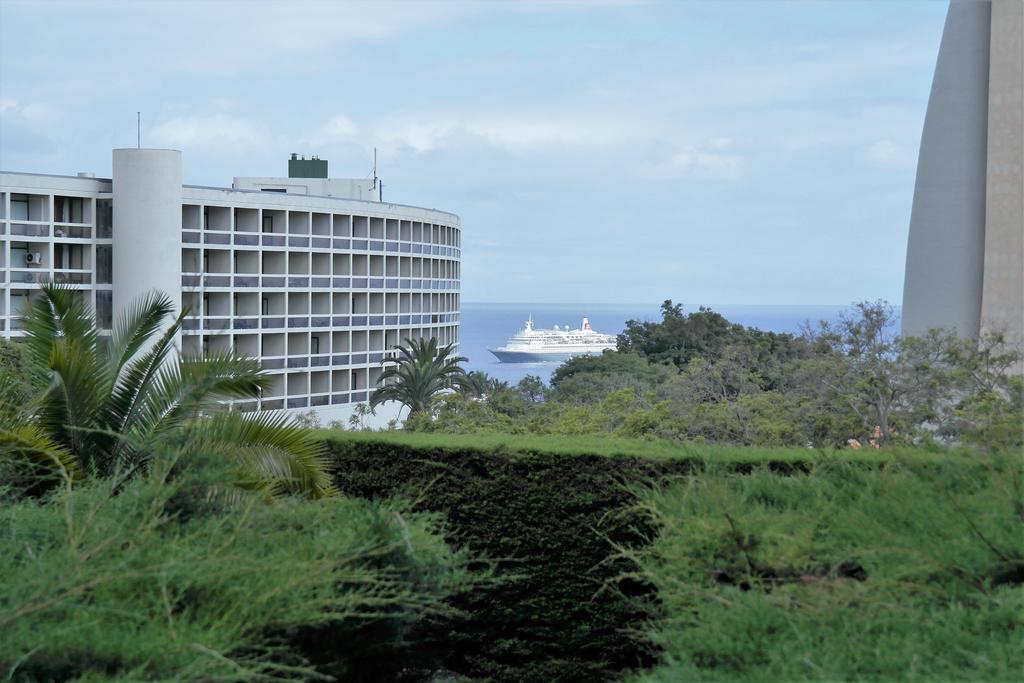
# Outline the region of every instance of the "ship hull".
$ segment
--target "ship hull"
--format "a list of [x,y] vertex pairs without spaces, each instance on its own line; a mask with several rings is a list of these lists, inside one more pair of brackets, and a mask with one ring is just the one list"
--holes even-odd
[[577,356],[588,355],[599,355],[599,351],[546,352],[519,351],[515,351],[495,349],[488,349],[500,362],[507,363],[544,363],[563,362]]

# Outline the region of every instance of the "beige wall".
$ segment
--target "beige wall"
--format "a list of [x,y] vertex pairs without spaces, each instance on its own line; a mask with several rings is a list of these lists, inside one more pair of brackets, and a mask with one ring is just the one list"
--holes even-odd
[[994,0],[992,6],[989,81],[985,235],[985,246],[981,325],[982,331],[1005,332],[1013,343],[1024,344],[1024,0]]

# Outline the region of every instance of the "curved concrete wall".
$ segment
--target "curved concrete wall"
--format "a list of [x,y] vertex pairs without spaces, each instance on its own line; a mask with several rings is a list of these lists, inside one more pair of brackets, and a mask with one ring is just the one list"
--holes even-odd
[[181,152],[173,150],[134,149],[114,149],[113,154],[112,191],[113,197],[113,306],[115,319],[126,306],[139,296],[152,290],[158,290],[171,296],[177,309],[180,305],[181,277],[181,239],[182,173]]
[[934,327],[953,328],[962,336],[977,337],[979,330],[984,266],[989,59],[991,3],[971,0],[952,0],[943,33],[922,136],[912,210],[902,308],[903,334],[919,335]]
[[984,285],[982,300],[982,330],[1003,333],[1011,344],[1024,345],[1024,0],[996,0],[992,6],[992,24],[989,81],[987,196],[986,215]]

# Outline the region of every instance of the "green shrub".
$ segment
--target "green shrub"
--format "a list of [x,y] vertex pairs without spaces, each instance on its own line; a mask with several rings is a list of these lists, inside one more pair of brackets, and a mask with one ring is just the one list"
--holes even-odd
[[229,474],[191,463],[188,468],[160,468],[120,486],[115,480],[94,480],[55,492],[46,501],[0,499],[0,554],[0,669],[15,680],[115,679],[128,680],[191,680],[322,679],[326,674],[351,680],[376,680],[395,676],[400,669],[433,664],[416,658],[406,639],[414,622],[445,611],[442,599],[468,586],[465,553],[455,552],[437,535],[437,516],[410,512],[402,502],[329,499],[315,501],[290,499],[271,504],[223,485]]
[[1017,680],[1024,667],[1024,528],[1019,454],[974,467],[939,462],[926,466],[894,463],[882,468],[864,468],[841,462],[826,462],[784,477],[763,467],[743,476],[717,467],[698,477],[640,491],[641,509],[661,531],[654,543],[642,550],[625,553],[643,568],[642,576],[657,588],[658,614],[645,631],[651,645],[662,651],[662,665],[639,677],[644,681],[715,680]]
[[[635,635],[649,612],[633,598],[651,593],[650,584],[622,577],[638,569],[629,557],[617,556],[616,547],[637,548],[653,535],[656,527],[638,511],[630,484],[699,472],[717,462],[729,470],[748,471],[763,464],[784,474],[811,468],[816,461],[849,458],[873,467],[892,459],[892,454],[823,452],[806,449],[769,449],[681,446],[664,442],[592,437],[546,437],[493,434],[451,435],[412,433],[337,433],[327,437],[335,474],[335,484],[344,494],[374,499],[409,491],[418,496],[418,509],[447,513],[449,539],[460,547],[493,559],[502,581],[451,601],[465,616],[434,625],[425,636],[444,655],[447,668],[474,678],[510,681],[590,681],[615,679],[624,671],[653,662],[648,645]],[[932,456],[919,452],[912,456],[923,460]]]

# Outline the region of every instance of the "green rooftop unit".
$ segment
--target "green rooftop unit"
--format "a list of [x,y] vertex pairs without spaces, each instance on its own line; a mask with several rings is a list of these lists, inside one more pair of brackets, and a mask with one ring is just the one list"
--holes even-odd
[[299,154],[293,153],[288,162],[288,178],[307,178],[328,179],[328,161],[319,159],[316,155],[307,160],[303,155],[300,159]]

